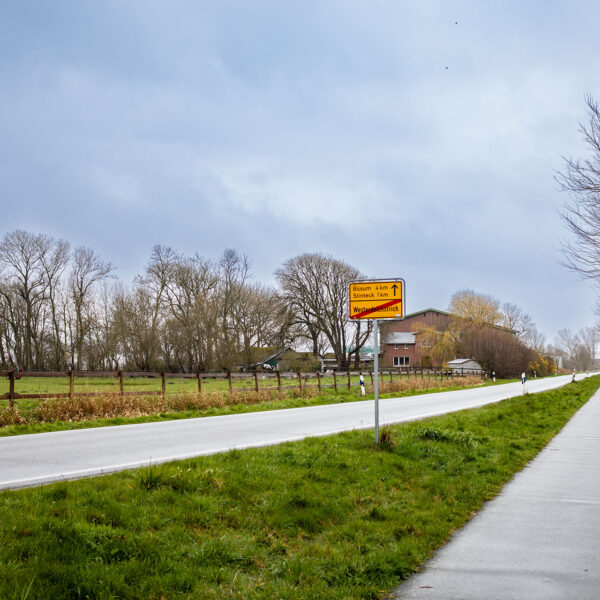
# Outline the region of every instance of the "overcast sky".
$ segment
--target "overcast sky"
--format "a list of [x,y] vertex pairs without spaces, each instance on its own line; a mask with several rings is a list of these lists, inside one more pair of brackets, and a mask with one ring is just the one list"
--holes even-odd
[[552,177],[566,155],[586,156],[577,125],[586,119],[585,93],[600,98],[599,3],[591,1],[369,1],[236,2],[21,0],[0,3],[0,179],[2,187],[1,235],[16,228],[63,238],[90,247],[117,266],[118,277],[126,283],[144,268],[154,244],[169,245],[182,252],[216,258],[227,246],[249,255],[256,280],[273,282],[273,272],[283,260],[305,252],[323,252],[347,261],[370,277],[404,277],[409,313],[428,307],[446,309],[454,291],[467,287],[522,306],[551,340],[558,329],[592,325],[595,289],[560,266],[560,206],[565,200]]

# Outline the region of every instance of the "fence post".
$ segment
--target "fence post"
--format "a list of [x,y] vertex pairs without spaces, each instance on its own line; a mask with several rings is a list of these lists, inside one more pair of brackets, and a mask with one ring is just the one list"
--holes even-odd
[[369,371],[370,379],[372,387],[374,385],[373,376],[373,371]]
[[280,374],[279,370],[276,371],[277,379],[278,392],[281,392],[281,381]]
[[348,390],[351,390],[351,379],[350,370],[348,370],[347,373],[347,382]]
[[321,376],[319,371],[317,371],[318,387],[318,391],[321,392]]
[[336,371],[333,371],[334,385],[334,391],[337,392],[337,384]]
[[302,391],[302,387],[301,374],[299,370],[297,373],[297,374],[299,385],[299,389],[301,393]]
[[69,399],[72,399],[74,394],[74,371],[70,369],[69,374]]
[[15,374],[13,370],[9,371],[9,406],[10,410],[14,410],[15,385],[14,380],[15,382]]
[[231,370],[228,370],[227,372],[229,389],[229,392],[231,395],[232,391],[232,379]]
[[162,372],[161,375],[161,389],[163,398],[166,397],[166,376],[164,372]]
[[257,373],[255,370],[254,374],[255,390],[255,392],[259,393],[258,392],[258,380]]
[[197,374],[198,394],[201,395],[202,393],[202,378],[200,373],[197,373]]
[[392,370],[390,368],[389,372],[390,382],[393,382],[392,374]]

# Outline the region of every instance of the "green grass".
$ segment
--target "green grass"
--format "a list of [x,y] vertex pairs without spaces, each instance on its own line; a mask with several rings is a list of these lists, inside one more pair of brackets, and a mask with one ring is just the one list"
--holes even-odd
[[[69,377],[25,377],[15,381],[15,392],[21,394],[65,394],[69,392]],[[74,393],[119,393],[119,378],[115,377],[75,377],[74,382]],[[161,379],[146,377],[124,377],[124,392],[161,392]],[[170,378],[166,377],[166,394],[195,393],[198,389],[197,379]],[[228,379],[207,377],[202,379],[202,392],[228,391]],[[255,383],[253,375],[237,376],[232,379],[233,390],[255,390]],[[270,388],[277,389],[277,379],[272,375],[258,373],[259,390]],[[281,386],[295,388],[298,384],[298,378],[294,375],[285,377],[281,375]],[[9,392],[9,382],[7,378],[0,378],[0,396]],[[338,391],[347,388],[347,378],[344,374],[337,376]],[[317,375],[302,380],[302,384],[317,388]],[[334,383],[333,376],[321,376],[321,385],[333,387]],[[352,386],[358,386],[359,376],[351,376]],[[379,375],[383,381],[389,381],[389,375],[385,371]],[[369,375],[365,373],[365,380],[370,383]],[[398,374],[393,374],[394,381],[398,381]],[[432,375],[430,379],[440,379]],[[429,379],[429,375],[424,375],[425,379]]]
[[593,377],[551,392],[521,396],[494,405],[385,429],[381,449],[373,448],[371,431],[359,431],[272,447],[226,453],[92,479],[0,493],[0,597],[38,599],[192,599],[379,599],[413,572],[487,500],[496,495],[506,481],[538,453],[600,385],[600,377]]
[[[0,437],[36,433],[139,423],[223,415],[291,408],[358,401],[373,398],[373,394],[367,394],[362,397],[358,388],[347,389],[341,388],[337,393],[331,389],[325,390],[318,396],[302,396],[293,392],[286,398],[273,401],[266,401],[253,404],[236,404],[220,407],[214,407],[202,410],[187,410],[176,412],[163,412],[151,415],[132,417],[101,418],[77,422],[69,421],[39,422],[30,422],[26,424],[6,425],[0,428]],[[381,398],[403,397],[457,390],[467,388],[455,386],[446,386],[423,390],[411,389],[384,394],[379,394]],[[20,413],[23,417],[28,418],[40,402],[48,402],[44,400],[21,399],[16,402]],[[0,408],[6,409],[8,401],[0,401]]]

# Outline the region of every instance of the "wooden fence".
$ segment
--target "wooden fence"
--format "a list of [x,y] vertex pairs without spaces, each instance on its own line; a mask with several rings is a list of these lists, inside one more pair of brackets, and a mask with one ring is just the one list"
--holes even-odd
[[[11,370],[2,374],[9,379],[9,392],[1,395],[0,400],[9,399],[9,408],[14,409],[14,401],[20,399],[40,399],[106,396],[107,392],[75,392],[75,378],[107,378],[118,379],[119,386],[118,394],[122,396],[131,395],[166,395],[166,379],[193,379],[197,381],[197,394],[203,394],[203,380],[216,379],[227,380],[229,393],[234,391],[233,383],[235,379],[253,380],[253,387],[236,388],[235,391],[254,392],[261,390],[281,390],[315,388],[320,391],[324,388],[332,388],[337,392],[339,388],[350,390],[352,386],[360,386],[359,382],[350,379],[362,375],[373,385],[373,371],[336,371],[324,373],[316,372],[307,373],[281,372],[255,372],[249,373],[227,372],[178,373],[156,372],[95,371],[28,371],[16,372]],[[444,378],[470,375],[483,375],[479,372],[449,370],[425,367],[399,367],[401,368],[379,370],[380,381],[394,381],[394,377],[412,376],[422,378],[439,378],[442,385]],[[16,381],[29,377],[69,378],[69,391],[65,393],[33,393],[19,394],[16,390]],[[148,378],[161,379],[161,390],[124,391],[124,382],[126,378]],[[259,386],[259,378],[277,381],[275,386]],[[321,380],[326,377],[333,378],[333,383],[326,383]],[[285,385],[287,380],[298,381],[293,385]],[[309,380],[317,382],[308,384]]]

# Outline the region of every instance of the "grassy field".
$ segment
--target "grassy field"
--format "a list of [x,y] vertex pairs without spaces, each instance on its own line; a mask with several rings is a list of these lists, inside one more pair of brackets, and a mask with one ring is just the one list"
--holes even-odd
[[373,448],[371,431],[359,431],[266,448],[231,452],[92,479],[0,493],[0,597],[10,599],[191,599],[380,599],[406,578],[512,476],[537,454],[600,385],[598,375],[551,392],[522,396],[486,407],[384,429],[381,448]]
[[[25,377],[15,381],[15,392],[21,394],[65,394],[69,392],[69,377]],[[74,393],[100,393],[113,394],[119,392],[119,378],[115,377],[76,377],[74,381]],[[124,377],[124,392],[161,392],[161,379],[146,377]],[[166,394],[196,393],[198,388],[197,379],[171,378],[166,377]],[[202,377],[202,391],[208,393],[220,391],[225,392],[229,391],[227,378]],[[232,379],[233,390],[255,390],[255,383],[253,375],[235,375]],[[259,390],[277,389],[277,378],[260,372],[257,377]],[[294,374],[281,374],[281,387],[298,388],[298,377]],[[317,379],[314,373],[311,377],[302,377],[302,385],[317,389]],[[347,389],[347,377],[345,373],[337,376],[338,391]],[[321,386],[333,388],[334,384],[333,375],[321,376]],[[0,396],[9,392],[9,382],[7,378],[0,378]],[[439,376],[424,374],[423,379],[442,382]],[[353,375],[350,379],[353,387],[358,387],[359,375]],[[401,379],[422,380],[421,375],[412,375],[408,377],[404,374]],[[380,381],[390,382],[389,373],[380,373]],[[367,386],[371,386],[369,375],[364,374]],[[400,377],[394,373],[393,380],[397,381]]]
[[[324,388],[320,394],[317,389],[304,389],[301,393],[296,387],[278,394],[277,390],[253,392],[235,391],[231,394],[222,391],[204,392],[201,397],[196,393],[169,394],[164,398],[160,396],[120,396],[114,393],[98,398],[78,397],[54,400],[17,399],[16,403],[17,411],[8,410],[6,399],[0,406],[0,437],[5,436],[89,427],[96,427],[162,420],[201,417],[264,410],[272,410],[353,401],[372,398],[372,393],[362,397],[357,386],[349,390],[343,386],[337,393],[331,388]],[[382,398],[399,397],[460,389],[482,385],[479,378],[466,378],[444,379],[445,387],[439,387],[438,379],[405,378],[380,381],[380,394]]]

